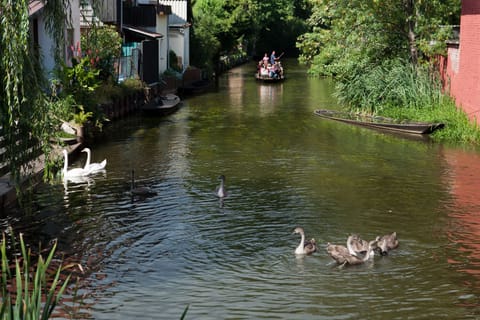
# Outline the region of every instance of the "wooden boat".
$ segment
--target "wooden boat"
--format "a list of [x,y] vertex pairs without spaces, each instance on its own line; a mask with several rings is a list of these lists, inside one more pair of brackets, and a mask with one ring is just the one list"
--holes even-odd
[[321,117],[337,121],[366,127],[381,130],[401,133],[423,135],[432,133],[436,130],[444,128],[444,123],[406,122],[384,117],[367,115],[331,110],[320,109],[314,111],[314,114]]
[[263,76],[259,74],[258,75],[258,71],[255,75],[256,80],[259,81],[269,83],[281,82],[282,81],[285,79],[284,75],[279,76],[278,78],[274,78],[269,76]]
[[177,95],[172,94],[168,94],[163,96],[158,96],[154,98],[150,101],[141,107],[141,109],[144,113],[152,115],[167,115],[175,112],[178,108],[181,101]]
[[284,80],[285,80],[285,76],[284,69],[281,63],[281,62],[278,61],[275,65],[276,70],[275,68],[277,74],[273,77],[269,75],[262,75],[260,71],[263,68],[261,63],[260,62],[258,66],[257,64],[257,70],[255,74],[255,77],[257,81],[259,81],[267,83],[271,83],[280,82]]

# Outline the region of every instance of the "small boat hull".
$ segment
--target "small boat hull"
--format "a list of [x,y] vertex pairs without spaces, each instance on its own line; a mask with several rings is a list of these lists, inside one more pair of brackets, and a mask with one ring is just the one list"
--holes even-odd
[[333,120],[351,124],[375,129],[400,133],[409,134],[425,135],[430,134],[437,130],[444,128],[444,123],[433,123],[411,122],[400,122],[390,118],[356,114],[332,110],[319,109],[314,111],[314,114],[321,117]]
[[172,113],[177,110],[181,102],[180,98],[176,95],[172,94],[168,94],[168,95],[157,97],[153,99],[148,103],[141,107],[141,109],[145,114],[152,115],[167,115]]
[[262,76],[257,73],[255,75],[256,80],[261,82],[270,83],[274,83],[281,82],[285,80],[285,78],[283,75],[277,78],[275,78],[268,76]]

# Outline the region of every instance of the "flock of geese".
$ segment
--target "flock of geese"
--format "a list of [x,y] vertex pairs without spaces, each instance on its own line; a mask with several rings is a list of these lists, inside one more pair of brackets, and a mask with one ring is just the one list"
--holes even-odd
[[[346,246],[328,243],[326,249],[327,253],[333,258],[337,264],[341,266],[352,265],[359,265],[372,260],[376,252],[382,255],[387,255],[389,251],[398,247],[399,243],[396,232],[394,232],[381,236],[377,236],[373,241],[366,241],[356,234],[349,235],[347,239]],[[318,248],[315,239],[306,240],[304,229],[301,227],[296,227],[293,232],[295,234],[301,234],[301,239],[299,245],[295,250],[295,254],[300,255],[310,255],[313,253],[318,251]]]
[[[85,164],[83,168],[76,168],[68,169],[68,153],[66,149],[63,149],[64,161],[64,166],[62,172],[62,174],[64,181],[70,180],[71,181],[82,181],[83,178],[86,178],[101,172],[104,172],[107,164],[107,160],[105,158],[102,162],[96,163],[91,163],[91,150],[87,147],[80,151],[87,153],[87,158]],[[144,198],[153,196],[157,194],[154,190],[149,187],[145,186],[141,186],[137,187],[135,184],[135,178],[134,169],[131,172],[131,181],[130,194],[133,196],[144,197]]]
[[[357,234],[348,235],[346,246],[328,243],[326,249],[327,253],[331,256],[336,263],[341,266],[362,264],[373,259],[376,251],[381,255],[387,255],[389,251],[398,247],[399,243],[396,232],[394,232],[381,236],[377,236],[373,241],[367,241],[363,239]],[[318,247],[315,239],[313,238],[307,241],[303,227],[297,227],[293,230],[293,234],[300,234],[301,238],[299,243],[294,252],[297,255],[310,255],[318,251]],[[217,197],[222,200],[228,195],[226,189],[225,183],[226,179],[224,175],[221,175],[217,178],[221,181],[215,192]]]

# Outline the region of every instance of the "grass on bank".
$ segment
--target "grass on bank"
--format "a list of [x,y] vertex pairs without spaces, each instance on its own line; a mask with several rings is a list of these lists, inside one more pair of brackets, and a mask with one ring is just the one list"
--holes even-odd
[[7,247],[16,250],[16,245],[12,236],[12,243],[7,244],[5,232],[0,246],[2,265],[1,283],[0,284],[1,291],[0,304],[0,319],[4,320],[35,320],[40,319],[45,320],[50,318],[62,295],[69,282],[69,276],[61,284],[60,275],[62,270],[67,267],[60,266],[52,272],[52,261],[56,247],[55,243],[45,260],[40,254],[37,261],[33,262],[30,250],[28,252],[22,236],[20,233],[20,251],[19,256],[15,255],[14,261],[10,261],[7,251]]
[[474,122],[470,121],[465,112],[457,107],[453,99],[443,92],[442,85],[437,74],[431,66],[425,65],[415,66],[403,60],[396,59],[386,61],[380,65],[372,67],[365,72],[364,68],[359,68],[340,80],[337,85],[336,95],[340,102],[354,110],[395,118],[429,122],[441,122],[445,124],[445,129],[434,132],[433,137],[437,141],[457,143],[466,143],[480,145],[480,129]]

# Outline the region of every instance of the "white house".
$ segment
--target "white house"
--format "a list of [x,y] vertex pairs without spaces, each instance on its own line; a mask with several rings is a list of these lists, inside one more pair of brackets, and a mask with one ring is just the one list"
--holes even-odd
[[[38,50],[38,54],[41,59],[42,66],[48,78],[52,78],[53,76],[52,72],[56,66],[55,63],[54,52],[55,44],[53,39],[48,33],[46,29],[46,23],[43,11],[44,7],[44,1],[36,0],[29,1],[29,9],[30,31],[34,44]],[[70,23],[65,22],[64,28],[67,45],[64,49],[65,58],[68,64],[73,54],[72,48],[75,48],[80,42],[80,9],[79,0],[70,0],[71,12],[71,19]]]
[[190,24],[188,21],[188,0],[138,0],[137,4],[145,4],[158,3],[158,4],[171,7],[171,13],[168,17],[168,32],[166,37],[168,42],[167,47],[167,51],[173,50],[177,56],[179,61],[177,62],[182,68],[184,71],[190,64]]

